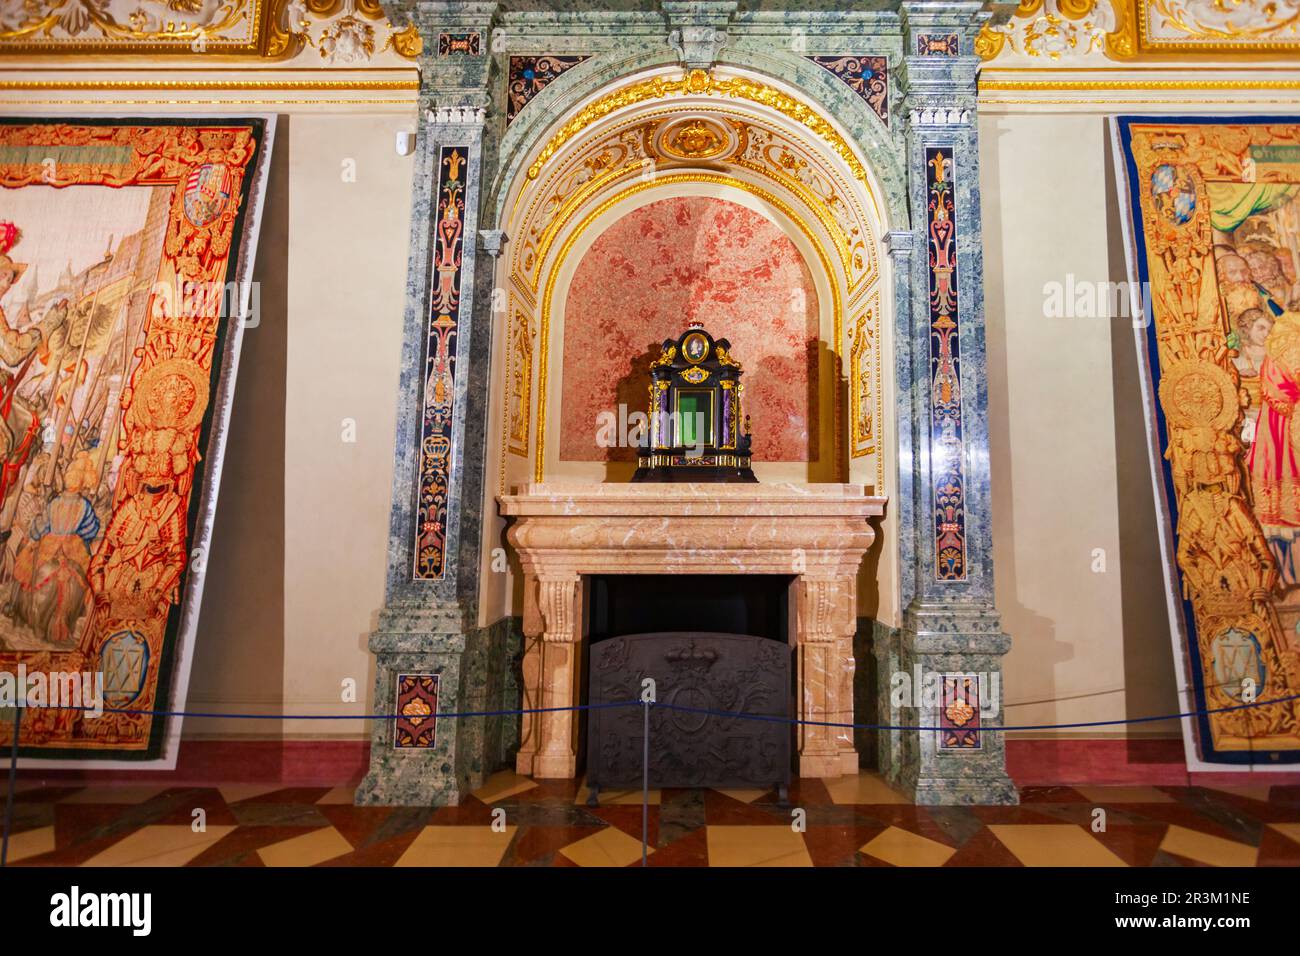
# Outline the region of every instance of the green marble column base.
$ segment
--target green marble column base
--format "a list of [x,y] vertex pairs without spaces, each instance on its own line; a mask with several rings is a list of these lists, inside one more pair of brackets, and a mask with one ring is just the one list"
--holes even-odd
[[931,729],[942,725],[939,703],[913,697],[917,706],[895,707],[891,696],[893,674],[905,673],[915,686],[918,669],[923,682],[927,675],[978,675],[982,705],[997,700],[996,714],[981,714],[978,749],[944,749],[940,730],[899,730],[881,750],[881,758],[891,762],[882,768],[885,778],[919,805],[1018,805],[1018,790],[1006,772],[1004,733],[990,729],[1003,725],[1001,658],[1010,647],[1010,638],[1001,632],[997,615],[989,609],[962,605],[912,606],[895,638],[878,651],[882,723]]
[[[389,607],[382,612],[379,626],[368,642],[377,664],[374,713],[394,713],[397,675],[402,674],[439,674],[438,713],[477,713],[518,708],[517,683],[509,673],[513,619],[506,619],[486,628],[464,629],[457,611]],[[434,746],[427,748],[395,748],[393,720],[377,721],[372,733],[370,770],[357,789],[354,800],[357,805],[424,806],[456,806],[482,786],[487,776],[506,763],[517,739],[517,716],[477,716],[456,718],[438,716]]]

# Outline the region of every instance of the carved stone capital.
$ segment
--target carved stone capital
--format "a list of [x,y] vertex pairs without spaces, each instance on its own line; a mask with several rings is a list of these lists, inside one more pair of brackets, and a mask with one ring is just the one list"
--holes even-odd
[[891,230],[884,235],[884,243],[886,252],[897,266],[910,259],[915,247],[915,235],[912,231],[898,230]]
[[668,43],[676,53],[682,65],[688,69],[712,69],[716,63],[718,55],[728,38],[726,33],[711,26],[693,25],[674,30],[669,34]]
[[489,255],[495,259],[499,257],[510,238],[503,230],[479,230],[480,247]]

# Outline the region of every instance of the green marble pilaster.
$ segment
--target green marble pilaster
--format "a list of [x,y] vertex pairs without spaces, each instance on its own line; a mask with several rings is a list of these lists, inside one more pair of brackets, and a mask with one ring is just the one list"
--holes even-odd
[[[992,560],[980,197],[974,38],[989,15],[983,2],[912,2],[901,3],[904,59],[898,75],[905,129],[913,242],[891,235],[889,247],[896,264],[911,271],[910,314],[898,315],[898,376],[905,395],[900,422],[900,524],[903,540],[905,614],[897,634],[880,635],[876,653],[882,724],[936,728],[943,722],[942,676],[976,680],[981,711],[977,746],[944,746],[945,736],[934,728],[881,734],[881,753],[884,775],[921,804],[1011,804],[1019,797],[1005,769],[1004,735],[994,729],[1003,722],[1001,660],[1010,645],[994,606]],[[952,220],[956,227],[955,332],[960,421],[956,430],[936,428],[939,389],[930,301],[932,274],[940,271],[931,252],[928,170],[936,148],[951,150],[951,164],[943,172],[953,199]],[[952,548],[951,530],[960,527],[961,574],[939,557],[940,547]],[[954,469],[958,469],[961,502],[957,519],[942,509],[953,496]],[[911,693],[898,695],[899,680]]]
[[[478,236],[491,71],[491,31],[498,4],[478,2],[415,2],[396,0],[385,7],[393,23],[416,23],[423,40],[407,295],[395,457],[386,602],[368,645],[376,660],[375,713],[394,713],[397,678],[403,674],[436,674],[439,678],[439,713],[491,712],[514,704],[505,702],[505,629],[476,627],[489,357],[492,256],[483,249],[501,248],[499,239]],[[439,381],[452,395],[451,429],[445,453],[446,512],[439,574],[420,573],[415,557],[420,524],[430,519],[418,508],[422,468],[427,460],[423,423],[432,382],[433,291],[441,280],[437,264],[438,180],[453,148],[465,172],[453,370]],[[509,726],[501,717],[439,718],[433,747],[396,749],[393,720],[377,721],[373,727],[370,771],[355,794],[358,805],[457,805],[501,763],[501,741]],[[458,40],[454,48],[439,50],[443,33]]]

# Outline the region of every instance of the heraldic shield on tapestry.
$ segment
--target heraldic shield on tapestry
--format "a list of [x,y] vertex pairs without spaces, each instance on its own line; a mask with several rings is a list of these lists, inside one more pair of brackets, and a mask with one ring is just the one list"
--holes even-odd
[[1143,368],[1176,653],[1185,670],[1179,681],[1184,712],[1202,712],[1183,721],[1191,768],[1290,768],[1300,761],[1300,700],[1284,700],[1300,691],[1300,117],[1235,119],[1122,117],[1114,122],[1118,161],[1128,193],[1131,278],[1139,283],[1146,320],[1137,331]]
[[[247,313],[258,216],[272,119],[198,119],[0,120],[0,673],[27,679],[25,702],[39,705],[37,675],[47,675],[47,704],[68,702],[74,674],[100,683],[103,714],[31,705],[22,715],[19,752],[25,759],[173,764],[180,723],[148,713],[183,706],[216,491],[215,484],[234,385],[231,379]],[[13,710],[0,710],[0,745],[11,745]],[[93,706],[94,689],[82,686],[83,706]]]

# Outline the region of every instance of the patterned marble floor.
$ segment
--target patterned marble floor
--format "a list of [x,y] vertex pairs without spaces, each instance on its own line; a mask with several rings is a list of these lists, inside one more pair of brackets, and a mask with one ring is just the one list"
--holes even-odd
[[[1011,808],[925,808],[913,806],[871,774],[834,781],[798,780],[789,807],[777,806],[774,794],[755,791],[669,790],[651,793],[650,866],[1300,866],[1300,787],[1260,784],[1221,789],[1162,787],[1031,788],[1022,792],[1022,806]],[[80,866],[624,866],[640,864],[641,793],[602,793],[600,807],[586,806],[586,788],[573,781],[533,781],[507,772],[496,775],[464,806],[453,808],[359,808],[351,805],[351,786],[333,789],[240,785],[200,788],[121,786],[74,787],[19,783],[10,864]],[[799,833],[791,826],[793,807],[806,811],[806,827]],[[1092,832],[1095,809],[1105,810],[1105,832]]]

